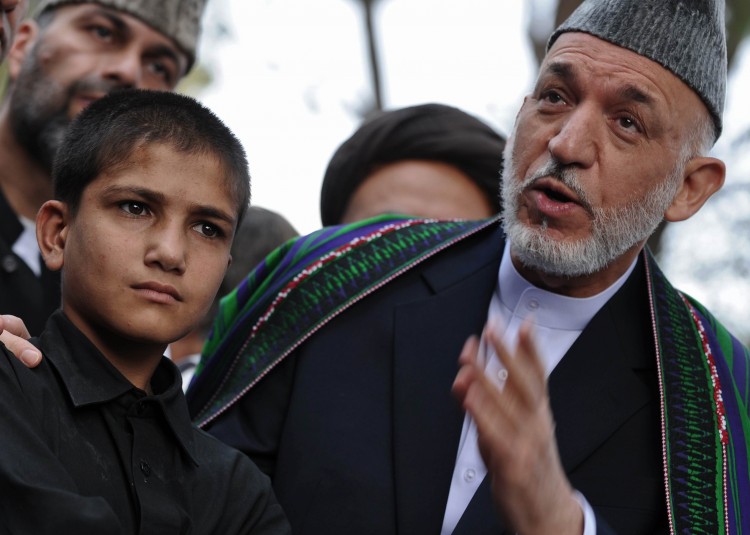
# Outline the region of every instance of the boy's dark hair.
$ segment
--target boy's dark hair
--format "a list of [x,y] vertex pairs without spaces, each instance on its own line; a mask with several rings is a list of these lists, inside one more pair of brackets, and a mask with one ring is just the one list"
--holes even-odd
[[238,226],[250,200],[250,179],[245,153],[241,143],[215,114],[190,97],[169,92],[128,89],[114,92],[91,104],[79,114],[71,124],[55,159],[52,175],[55,198],[66,203],[74,216],[77,212],[83,192],[87,185],[105,172],[123,164],[137,150],[146,144],[163,143],[180,152],[190,154],[206,154],[217,158],[224,169],[226,184],[232,197],[238,201]]

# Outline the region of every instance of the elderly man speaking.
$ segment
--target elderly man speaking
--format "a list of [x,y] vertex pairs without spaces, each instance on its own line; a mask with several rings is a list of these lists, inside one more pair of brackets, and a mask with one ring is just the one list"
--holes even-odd
[[502,222],[431,222],[388,218],[323,230],[280,251],[249,278],[226,303],[204,357],[204,368],[187,394],[197,421],[214,435],[246,451],[269,475],[296,534],[448,534],[541,533],[750,533],[748,353],[700,304],[671,287],[644,244],[661,220],[678,221],[691,217],[724,182],[724,163],[706,155],[721,131],[726,69],[723,0],[588,0],[553,34],[533,92],[526,97],[505,151]]

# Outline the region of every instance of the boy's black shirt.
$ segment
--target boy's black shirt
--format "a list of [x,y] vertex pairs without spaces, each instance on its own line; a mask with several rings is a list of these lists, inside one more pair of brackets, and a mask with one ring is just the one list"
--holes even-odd
[[37,369],[29,370],[0,345],[0,533],[155,534],[257,533],[262,534],[289,533],[288,525],[272,492],[269,481],[247,458],[191,425],[177,368],[165,357],[158,366],[151,383],[153,395],[148,395],[126,380],[60,311],[53,314],[40,338],[32,340],[46,355]]

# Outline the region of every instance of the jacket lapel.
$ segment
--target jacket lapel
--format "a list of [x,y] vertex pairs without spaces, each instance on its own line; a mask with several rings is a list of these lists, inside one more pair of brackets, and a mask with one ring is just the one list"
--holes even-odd
[[641,260],[626,283],[595,316],[552,374],[549,381],[549,393],[556,424],[556,432],[561,461],[566,473],[570,473],[617,430],[628,418],[653,399],[655,395],[637,375],[636,371],[655,368],[654,346],[650,335],[645,276]]
[[450,392],[458,367],[457,362],[461,347],[469,335],[480,333],[485,322],[490,298],[495,285],[503,246],[501,234],[496,228],[483,233],[481,238],[460,246],[453,252],[426,267],[421,276],[431,297],[397,308],[395,313],[394,368],[394,463],[398,532],[405,535],[440,533],[464,414]]
[[[641,260],[626,283],[595,316],[550,376],[548,385],[551,405],[556,424],[556,436],[561,460],[565,471],[568,475],[621,426],[623,422],[652,399],[656,393],[649,391],[635,371],[654,367],[653,343],[649,336],[645,278]],[[488,476],[478,489],[452,535],[478,535],[502,533],[504,529],[494,507]]]

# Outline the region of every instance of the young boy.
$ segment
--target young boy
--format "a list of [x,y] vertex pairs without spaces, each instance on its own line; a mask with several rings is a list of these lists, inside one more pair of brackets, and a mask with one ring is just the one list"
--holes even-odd
[[177,368],[162,355],[166,345],[190,331],[208,309],[231,259],[229,252],[234,232],[249,201],[249,177],[244,152],[238,140],[212,113],[188,97],[165,92],[122,91],[91,104],[73,123],[61,148],[53,174],[56,200],[45,202],[37,217],[37,235],[44,260],[50,269],[62,269],[62,307],[50,319],[36,343],[46,357],[36,369],[29,370],[0,346],[0,533],[152,534],[288,533],[289,527],[265,477],[241,454],[191,426]]

